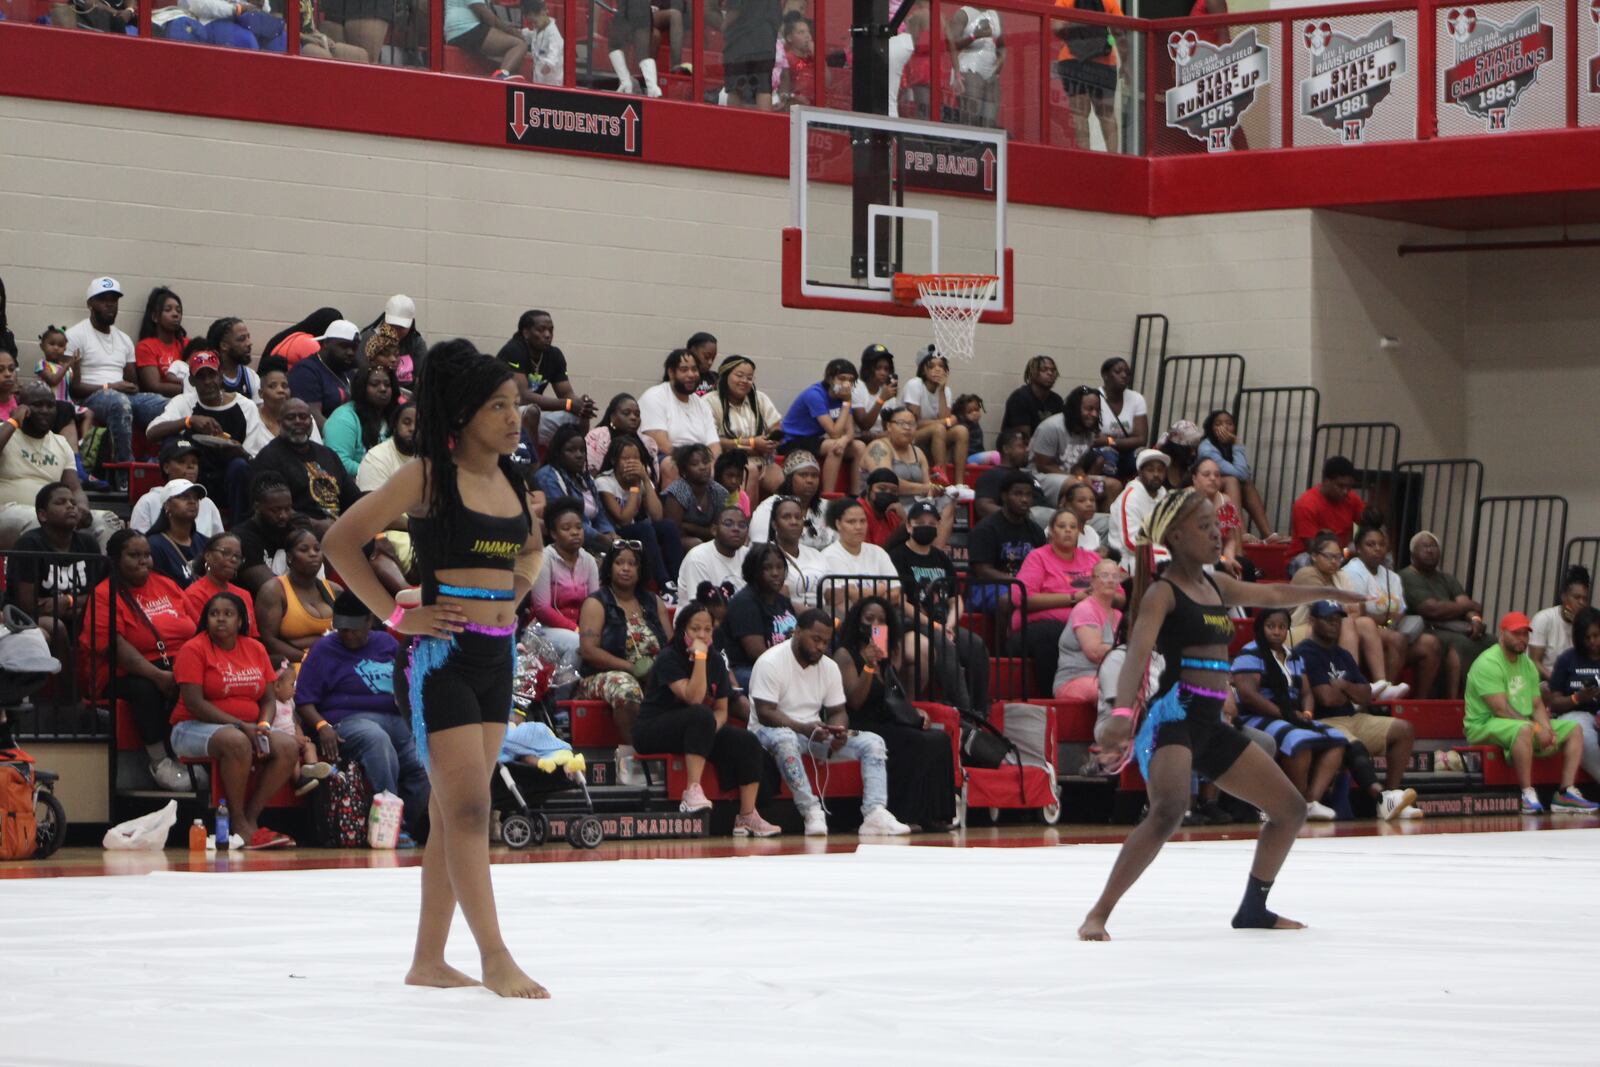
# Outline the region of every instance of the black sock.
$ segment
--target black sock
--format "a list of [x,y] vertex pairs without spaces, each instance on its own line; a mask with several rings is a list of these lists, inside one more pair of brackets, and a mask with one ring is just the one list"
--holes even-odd
[[1248,879],[1246,891],[1240,907],[1232,920],[1232,927],[1238,929],[1271,929],[1275,927],[1278,916],[1266,908],[1266,902],[1273,883],[1262,880],[1252,875]]

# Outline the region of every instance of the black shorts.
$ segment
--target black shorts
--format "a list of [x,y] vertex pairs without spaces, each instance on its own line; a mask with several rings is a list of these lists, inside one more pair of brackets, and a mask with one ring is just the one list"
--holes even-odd
[[482,47],[490,31],[490,26],[486,23],[480,23],[468,31],[447,42],[450,46],[476,53],[481,52]]
[[342,24],[348,21],[362,19],[376,19],[391,24],[395,21],[395,0],[322,0],[322,11],[324,20]]
[[809,453],[820,462],[821,458],[821,447],[825,437],[819,435],[799,437],[787,437],[783,443],[782,452],[786,457],[800,451],[804,451]]
[[1063,60],[1057,63],[1056,69],[1064,91],[1070,95],[1087,95],[1097,109],[1109,108],[1114,100],[1118,75],[1115,66],[1091,61]]
[[775,64],[775,54],[753,59],[726,60],[724,64],[725,86],[730,99],[738,99],[748,104],[754,104],[758,94],[772,94],[772,74]]
[[411,711],[415,722],[416,702],[420,698],[420,716],[426,734],[465,725],[506,723],[512,714],[514,637],[462,632],[450,640],[435,638],[413,638],[408,660],[409,669],[396,675],[396,700]]
[[1179,690],[1185,713],[1182,718],[1159,723],[1154,729],[1154,750],[1169,745],[1181,745],[1191,750],[1193,771],[1214,782],[1229,770],[1251,743],[1243,732],[1222,719],[1222,700],[1189,691]]

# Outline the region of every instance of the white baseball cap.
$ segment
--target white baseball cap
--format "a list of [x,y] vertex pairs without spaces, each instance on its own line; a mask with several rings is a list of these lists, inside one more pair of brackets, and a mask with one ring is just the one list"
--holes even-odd
[[1156,449],[1147,448],[1139,452],[1136,457],[1136,469],[1142,468],[1147,462],[1158,461],[1165,467],[1170,466],[1170,457],[1165,453]]
[[109,277],[99,277],[90,282],[87,291],[86,300],[109,294],[123,296],[123,291],[116,279]]
[[209,495],[204,485],[180,478],[172,480],[163,486],[164,492],[163,501],[190,491],[197,491],[202,499]]
[[384,318],[386,324],[409,329],[413,325],[415,317],[415,304],[411,298],[403,294],[396,294],[389,299],[385,307]]
[[359,329],[355,324],[347,320],[340,319],[332,322],[323,334],[314,339],[318,341],[335,340],[354,342],[359,338]]

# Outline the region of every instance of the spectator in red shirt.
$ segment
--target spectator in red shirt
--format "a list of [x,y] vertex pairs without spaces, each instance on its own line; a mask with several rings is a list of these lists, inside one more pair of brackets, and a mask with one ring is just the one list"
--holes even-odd
[[899,502],[900,488],[899,478],[892,469],[885,467],[871,471],[865,478],[864,494],[860,499],[867,516],[866,541],[881,547],[886,546],[890,537],[905,521]]
[[[201,631],[178,651],[173,672],[181,696],[171,715],[173,751],[182,759],[216,759],[224,797],[232,812],[232,825],[250,849],[293,847],[294,841],[286,835],[257,825],[265,803],[286,785],[300,763],[300,746],[292,734],[271,729],[276,712],[275,672],[264,646],[249,634],[245,603],[230,592],[212,595],[203,608]],[[251,771],[258,761],[262,766],[251,790]]]
[[[136,379],[140,391],[172,397],[182,393],[188,369],[181,363],[187,335],[183,327],[183,309],[181,299],[169,288],[163,286],[152,289],[140,326],[138,342],[135,349]],[[181,364],[176,375],[171,370],[174,363]]]
[[[155,572],[149,543],[143,533],[123,528],[110,537],[107,549],[110,573],[94,590],[89,624],[80,637],[85,661],[94,663],[93,691],[127,702],[150,760],[150,773],[161,789],[191,790],[189,776],[168,753],[169,715],[178,690],[173,674],[173,659],[181,645],[195,634],[195,621],[180,589],[173,581]],[[108,689],[111,657],[117,661],[115,690]],[[116,630],[112,631],[111,597],[117,597]]]
[[1295,502],[1292,509],[1292,549],[1297,554],[1305,553],[1308,542],[1322,530],[1330,531],[1336,536],[1341,547],[1348,546],[1353,531],[1365,509],[1364,501],[1353,491],[1357,480],[1357,470],[1348,458],[1336,455],[1328,458],[1323,466],[1321,483],[1303,493]]
[[777,101],[784,110],[795,105],[809,105],[817,102],[814,42],[811,24],[800,12],[792,11],[784,16],[783,29],[783,57],[785,61],[779,71]]

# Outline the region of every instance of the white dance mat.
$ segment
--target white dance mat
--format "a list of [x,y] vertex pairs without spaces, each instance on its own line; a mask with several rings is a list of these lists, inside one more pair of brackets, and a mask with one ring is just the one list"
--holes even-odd
[[[1300,841],[1271,900],[1279,911],[1312,924],[1301,933],[1233,932],[1226,924],[1245,884],[1249,841],[1170,845],[1112,919],[1112,944],[1079,944],[1073,933],[1114,857],[1114,846],[957,849],[866,844],[854,854],[500,865],[493,872],[508,940],[525,968],[554,992],[551,1002],[505,1002],[480,989],[425,991],[400,984],[410,955],[419,873],[414,869],[127,876],[0,881],[2,1063],[44,1064],[417,1065],[619,1064],[792,1065],[1338,1063],[1573,1065],[1596,1061],[1595,1030],[1582,977],[1600,955],[1600,830],[1397,837]],[[458,916],[450,962],[477,973],[470,934]]]

